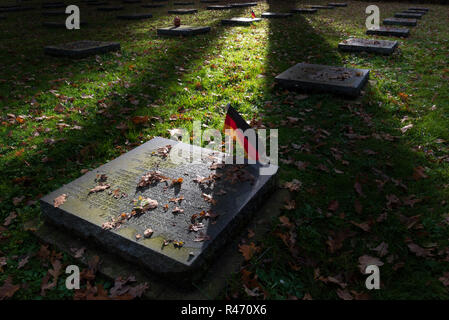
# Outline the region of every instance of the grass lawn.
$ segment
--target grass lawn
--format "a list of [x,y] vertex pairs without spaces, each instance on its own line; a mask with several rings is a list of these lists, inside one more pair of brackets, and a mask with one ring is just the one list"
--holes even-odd
[[[295,202],[288,202],[281,217],[271,222],[271,230],[239,273],[232,276],[222,298],[317,299],[445,299],[449,298],[449,118],[449,18],[446,6],[426,5],[431,11],[420,20],[408,39],[399,39],[399,49],[391,56],[340,53],[337,44],[351,35],[364,37],[367,2],[347,1],[349,7],[320,11],[314,15],[296,15],[288,19],[267,19],[248,27],[221,26],[220,19],[236,16],[250,16],[250,8],[216,11],[204,10],[205,4],[198,5],[198,14],[180,16],[183,24],[212,26],[210,34],[186,38],[163,38],[156,35],[156,27],[172,25],[173,16],[166,13],[168,8],[144,9],[137,5],[126,5],[126,11],[152,12],[153,19],[138,21],[115,20],[116,12],[99,12],[81,3],[81,19],[89,24],[79,30],[47,29],[40,24],[59,18],[42,17],[38,0],[24,2],[39,9],[23,12],[10,12],[0,23],[0,287],[7,279],[20,286],[13,299],[71,299],[74,293],[66,289],[63,275],[48,289],[41,290],[42,283],[51,282],[48,270],[64,270],[55,261],[64,266],[74,262],[66,254],[43,248],[31,232],[41,221],[38,199],[49,192],[156,136],[170,137],[167,129],[182,127],[191,129],[191,119],[200,120],[210,128],[222,129],[226,104],[231,103],[252,125],[279,129],[281,184],[297,179],[301,186],[291,194]],[[351,100],[324,94],[306,94],[285,90],[274,85],[274,76],[299,62],[371,69],[370,80],[359,99]],[[43,54],[43,46],[83,39],[120,41],[122,51],[76,60],[49,57]],[[368,291],[359,264],[365,260],[380,261],[381,289]],[[261,2],[253,9],[257,16],[266,11],[288,11],[295,6],[294,1]],[[377,3],[382,19],[413,6],[406,3]],[[91,284],[109,288],[114,284],[98,276]],[[297,6],[307,3],[323,4],[327,1],[297,1]],[[148,121],[140,124],[140,116],[148,116]]]

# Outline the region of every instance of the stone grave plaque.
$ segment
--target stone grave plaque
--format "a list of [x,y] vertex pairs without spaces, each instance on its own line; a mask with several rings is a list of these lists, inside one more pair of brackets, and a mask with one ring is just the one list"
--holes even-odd
[[96,2],[91,2],[87,3],[87,5],[92,6],[104,6],[109,4],[108,2],[104,1],[94,1]]
[[234,8],[239,8],[246,7],[257,6],[257,2],[250,2],[246,3],[231,3],[230,6]]
[[428,12],[429,10],[429,8],[415,7],[411,7],[407,10],[415,11],[419,11]]
[[66,7],[67,5],[65,3],[61,2],[54,2],[56,3],[52,3],[42,4],[42,8],[44,9],[59,8]]
[[[61,22],[47,21],[48,22],[44,22],[41,24],[45,27],[52,28],[59,28],[64,29],[66,28],[66,24],[65,22]],[[87,26],[87,23],[83,21],[80,21],[80,26]]]
[[158,28],[157,30],[157,34],[163,36],[189,36],[203,34],[208,33],[211,29],[210,27],[192,26],[184,25],[182,25],[178,27],[172,26],[173,27]]
[[367,35],[372,35],[389,36],[404,37],[408,37],[410,33],[409,29],[405,28],[382,27],[381,27],[377,28],[369,29],[366,32]]
[[193,5],[196,3],[192,2],[174,2],[174,5],[181,5],[179,6],[188,5]]
[[141,7],[146,8],[160,8],[166,6],[163,4],[144,4],[142,5],[141,6]]
[[294,14],[290,13],[283,13],[269,12],[265,12],[260,16],[263,18],[285,18],[290,17]]
[[328,3],[328,6],[339,7],[347,7],[347,3]]
[[403,12],[399,13],[395,13],[394,17],[397,18],[415,19],[421,19],[422,15],[423,14],[413,13],[408,13]]
[[311,90],[309,91],[340,94],[353,97],[358,97],[363,86],[367,82],[369,75],[369,70],[363,69],[352,69],[340,67],[302,63],[299,63],[275,77],[275,81],[282,86],[289,88],[296,88],[305,91]]
[[66,15],[65,10],[52,10],[50,11],[43,11],[42,14],[44,16],[59,16]]
[[366,39],[350,38],[339,43],[338,48],[343,51],[356,52],[364,51],[366,52],[383,54],[388,55],[393,53],[395,49],[398,45],[397,41],[384,40],[370,39]]
[[124,20],[140,20],[152,18],[152,14],[146,13],[133,13],[129,14],[118,15],[117,18],[117,19]]
[[96,9],[99,11],[107,12],[114,11],[119,11],[124,9],[124,7],[122,6],[110,6],[106,7],[100,7]]
[[232,7],[228,5],[213,5],[211,6],[207,6],[206,10],[224,10],[231,9]]
[[417,24],[417,20],[415,19],[394,18],[393,18],[387,18],[383,20],[383,24],[386,25],[392,25],[409,26],[416,26]]
[[294,13],[297,13],[312,14],[317,12],[318,11],[317,9],[307,8],[297,8],[290,10]]
[[173,10],[168,10],[168,13],[173,14],[191,14],[196,13],[199,11],[196,9],[171,9]]
[[239,17],[235,17],[230,19],[225,19],[221,20],[221,23],[224,25],[250,25],[255,22],[258,22],[262,20],[261,18],[253,18]]
[[220,1],[218,0],[202,0],[199,2],[204,3],[217,3]]
[[309,7],[313,9],[333,9],[336,7],[332,6],[316,5],[310,5],[307,7]]
[[[272,193],[276,185],[277,166],[270,175],[261,175],[260,165],[223,165],[224,155],[211,150],[157,137],[90,172],[42,198],[41,207],[45,219],[53,224],[100,245],[113,253],[154,272],[176,279],[187,279],[207,261],[252,218],[268,194]],[[175,152],[179,155],[182,150],[182,156],[196,157],[197,161],[193,163],[174,162],[170,153]],[[55,208],[61,201],[65,196],[65,201]]]
[[59,45],[52,46],[48,46],[44,48],[44,52],[49,55],[56,56],[75,58],[79,58],[87,56],[92,55],[114,51],[120,50],[120,44],[117,42],[113,42],[91,41],[85,40],[83,41],[77,41]]
[[421,17],[425,15],[426,14],[425,12],[415,11],[405,10],[399,13],[408,14],[413,14]]

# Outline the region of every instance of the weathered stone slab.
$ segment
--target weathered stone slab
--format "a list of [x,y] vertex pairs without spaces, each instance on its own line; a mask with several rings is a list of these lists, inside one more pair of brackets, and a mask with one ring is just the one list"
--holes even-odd
[[211,6],[207,6],[206,10],[224,10],[231,9],[232,7],[228,5],[213,5]]
[[[148,142],[94,170],[53,192],[41,199],[41,206],[45,219],[86,239],[91,239],[113,253],[157,273],[176,279],[187,279],[231,239],[233,234],[245,224],[257,211],[264,199],[272,192],[276,184],[277,166],[271,175],[260,175],[260,165],[221,165],[224,154],[162,138],[155,138]],[[183,156],[198,156],[197,163],[173,163],[170,155],[166,157],[167,145],[173,146],[170,153],[182,151]],[[155,181],[151,184],[139,187],[143,175],[157,171],[159,176],[169,178],[169,182]],[[156,200],[158,205],[149,211],[132,214],[149,198]],[[99,180],[111,186],[108,190],[92,193],[92,189],[99,186]],[[62,195],[66,194],[66,201],[58,207],[54,207],[54,200]],[[153,232],[144,237],[144,231],[151,228]],[[111,221],[118,218],[117,222],[111,230]],[[173,185],[172,179],[177,181],[182,177],[182,182]],[[209,177],[209,183],[201,177]]]
[[204,3],[217,3],[220,1],[218,0],[202,0],[199,2]]
[[[55,22],[50,21],[46,22],[42,22],[44,23],[42,24],[44,27],[53,28],[62,28],[62,29],[66,28],[66,23],[64,22]],[[87,23],[83,21],[80,21],[80,26],[87,26]]]
[[159,35],[170,36],[189,36],[203,34],[208,33],[211,29],[210,27],[192,26],[184,25],[182,25],[178,27],[172,26],[173,27],[158,28],[157,30],[157,34]]
[[297,8],[290,10],[294,13],[297,13],[312,14],[316,13],[318,10],[319,9],[305,8]]
[[85,40],[83,41],[77,41],[60,45],[52,46],[48,46],[44,48],[44,52],[49,55],[56,56],[75,58],[79,58],[87,56],[92,55],[114,51],[120,50],[120,44],[117,42],[111,42],[91,41]]
[[371,35],[390,36],[403,37],[407,37],[411,34],[408,28],[400,28],[384,27],[380,27],[377,29],[368,29],[366,32],[367,35]]
[[417,11],[405,10],[399,13],[408,14],[413,14],[421,17],[425,15],[427,13],[425,12]]
[[65,10],[52,10],[50,11],[43,11],[42,14],[44,16],[61,16],[66,15]]
[[356,52],[364,51],[366,52],[383,54],[388,55],[393,53],[395,49],[398,45],[397,41],[384,40],[370,39],[366,39],[350,38],[343,41],[338,45],[339,49],[343,51]]
[[152,14],[146,13],[148,14],[142,13],[132,13],[134,14],[129,14],[119,15],[115,18],[122,20],[139,20],[148,19],[153,17]]
[[394,18],[393,18],[387,18],[383,20],[383,24],[386,25],[393,25],[410,26],[416,26],[417,24],[417,20],[415,19]]
[[179,6],[188,5],[193,5],[196,3],[192,2],[174,2],[174,5],[181,5]]
[[158,8],[165,7],[165,5],[163,4],[145,4],[141,5],[141,7],[146,8]]
[[362,88],[367,81],[369,76],[369,70],[363,69],[352,69],[341,67],[337,67],[322,65],[302,63],[299,63],[276,76],[275,81],[282,86],[289,88],[296,88],[305,91],[314,91],[319,92],[340,94],[353,97],[357,97],[360,93]]
[[410,10],[415,11],[419,11],[428,12],[429,10],[429,8],[417,7],[411,7],[407,9]]
[[263,18],[287,18],[293,16],[293,14],[291,13],[283,13],[269,12],[265,12],[260,16]]
[[245,3],[232,3],[229,5],[233,8],[239,8],[246,7],[257,6],[257,2],[249,2]]
[[191,14],[196,13],[199,11],[196,9],[171,9],[173,10],[168,10],[168,13],[171,14]]
[[398,18],[415,19],[421,19],[422,15],[423,14],[415,13],[406,13],[403,12],[399,13],[395,13],[394,17]]
[[221,20],[221,23],[224,25],[250,25],[255,22],[258,22],[262,20],[261,18],[251,18],[239,17],[235,17],[230,19],[225,19]]
[[307,7],[309,7],[313,9],[335,9],[335,7],[333,6],[316,5],[310,5]]
[[108,6],[106,7],[100,7],[96,9],[99,11],[108,12],[115,11],[119,11],[124,9],[124,6]]
[[339,7],[347,7],[347,3],[328,3],[328,6]]

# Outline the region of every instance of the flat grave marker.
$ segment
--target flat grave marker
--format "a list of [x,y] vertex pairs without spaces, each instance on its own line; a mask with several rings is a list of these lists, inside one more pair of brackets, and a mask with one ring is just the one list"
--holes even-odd
[[315,5],[310,5],[307,7],[314,9],[335,9],[335,7],[333,6],[316,5]]
[[419,11],[428,12],[429,10],[429,8],[415,7],[411,7],[409,8],[408,9],[408,10],[415,11]]
[[395,13],[394,17],[399,18],[416,19],[420,19],[422,18],[422,14],[407,13],[401,12],[399,13]]
[[206,9],[209,10],[225,10],[233,8],[229,5],[213,5],[211,6],[207,6]]
[[144,4],[142,5],[141,6],[141,7],[146,8],[161,8],[166,6],[163,4]]
[[124,9],[124,6],[108,6],[106,7],[101,7],[97,8],[98,11],[107,12],[115,11],[119,11]]
[[384,40],[370,39],[366,39],[350,38],[339,43],[338,48],[343,51],[354,52],[359,52],[364,51],[364,52],[384,54],[387,55],[392,54],[398,45],[397,41]]
[[182,25],[178,27],[173,26],[171,27],[158,28],[157,30],[157,34],[161,36],[190,36],[208,33],[211,29],[210,27],[198,26],[194,26]]
[[182,6],[187,5],[193,5],[196,3],[192,2],[174,2],[174,5],[178,5]]
[[152,14],[148,13],[131,13],[129,14],[117,15],[116,18],[120,20],[139,20],[148,19],[153,17]]
[[378,29],[372,28],[374,29],[368,29],[366,32],[367,35],[373,35],[388,36],[403,37],[407,37],[411,34],[408,28],[404,28],[384,27],[379,27]]
[[249,2],[245,3],[232,3],[229,5],[233,8],[241,8],[246,7],[257,6],[257,2]]
[[347,7],[347,3],[328,3],[327,5],[329,6],[338,7]]
[[293,14],[292,13],[288,13],[270,12],[265,12],[260,16],[263,18],[287,18],[293,16]]
[[204,3],[217,3],[220,1],[218,0],[202,0],[199,2]]
[[44,53],[53,56],[65,57],[74,58],[80,58],[88,56],[112,51],[116,51],[120,50],[120,44],[117,42],[108,42],[98,41],[82,40],[68,43],[60,45],[46,46],[44,49]]
[[417,24],[417,20],[415,19],[394,18],[393,18],[387,18],[383,20],[383,24],[386,25],[392,25],[409,26],[416,26]]
[[291,12],[296,13],[313,14],[317,12],[318,10],[319,9],[305,8],[294,8],[296,9],[292,9]]
[[[176,280],[187,279],[194,273],[202,275],[198,270],[212,257],[257,213],[261,203],[274,189],[276,184],[277,166],[272,175],[260,175],[259,165],[222,165],[223,154],[195,146],[157,137],[90,172],[42,198],[41,207],[45,219],[63,230],[70,231],[82,238],[91,240],[107,250],[149,270]],[[187,156],[198,155],[198,163],[174,163],[167,153],[180,151]],[[62,197],[66,200],[60,205]]]
[[258,22],[262,20],[261,18],[253,18],[239,17],[235,17],[233,18],[220,20],[223,25],[250,25],[255,22]]
[[191,14],[199,12],[197,11],[199,10],[195,9],[191,8],[193,9],[176,9],[168,10],[168,13],[171,14]]
[[341,67],[303,63],[299,63],[275,77],[275,81],[280,85],[284,87],[309,91],[340,94],[352,97],[357,97],[360,93],[362,88],[367,81],[369,76],[369,70],[365,69],[352,69]]
[[425,12],[415,11],[405,10],[399,13],[409,14],[413,14],[422,17],[426,14]]

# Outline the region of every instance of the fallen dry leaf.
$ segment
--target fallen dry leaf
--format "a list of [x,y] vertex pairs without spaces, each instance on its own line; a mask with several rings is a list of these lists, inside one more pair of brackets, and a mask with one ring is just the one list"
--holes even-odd
[[63,194],[54,199],[54,207],[58,208],[61,205],[66,201],[67,197],[67,195],[65,194]]
[[0,300],[4,300],[4,299],[13,297],[15,293],[19,290],[20,286],[21,285],[14,285],[12,282],[12,277],[10,276],[5,280],[4,284],[0,287]]

